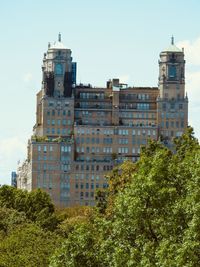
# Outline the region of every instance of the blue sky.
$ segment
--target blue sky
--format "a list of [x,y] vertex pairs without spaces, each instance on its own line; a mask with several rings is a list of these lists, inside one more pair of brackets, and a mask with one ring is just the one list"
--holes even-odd
[[176,0],[172,1],[144,0],[137,1],[133,0],[83,0],[59,0],[55,1],[23,0],[13,1],[1,1],[0,12],[0,35],[1,39],[0,46],[0,90],[1,94],[0,101],[1,128],[0,135],[0,184],[9,183],[11,171],[16,170],[18,160],[23,161],[26,157],[26,149],[27,141],[32,133],[32,128],[35,122],[36,93],[41,89],[41,67],[43,54],[47,49],[48,42],[54,42],[57,38],[58,32],[62,32],[62,40],[65,45],[72,50],[73,58],[78,64],[78,82],[89,83],[95,86],[104,86],[107,80],[115,77],[119,77],[130,85],[141,86],[157,86],[158,78],[158,60],[160,51],[169,45],[171,34],[175,35],[176,46],[185,48],[186,67],[186,87],[189,97],[189,124],[193,126],[197,137],[200,138],[199,116],[200,112],[200,32],[199,28],[200,22],[200,1]]

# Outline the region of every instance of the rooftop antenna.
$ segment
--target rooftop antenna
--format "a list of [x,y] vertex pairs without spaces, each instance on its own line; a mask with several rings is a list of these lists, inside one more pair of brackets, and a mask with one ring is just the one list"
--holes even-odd
[[59,31],[58,40],[60,43],[61,41],[61,33]]
[[174,45],[174,36],[172,34],[171,40],[171,44]]

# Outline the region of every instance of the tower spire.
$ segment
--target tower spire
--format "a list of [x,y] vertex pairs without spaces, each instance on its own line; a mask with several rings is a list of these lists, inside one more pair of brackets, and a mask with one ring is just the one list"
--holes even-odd
[[171,45],[174,45],[174,36],[172,34],[171,41]]
[[61,42],[61,33],[59,31],[58,37],[58,41]]

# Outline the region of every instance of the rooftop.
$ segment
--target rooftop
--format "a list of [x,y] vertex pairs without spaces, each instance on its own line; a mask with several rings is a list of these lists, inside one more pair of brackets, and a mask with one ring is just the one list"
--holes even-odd
[[67,49],[61,41],[61,34],[59,33],[58,37],[58,41],[54,42],[55,43],[48,48],[52,49]]
[[181,48],[180,50],[177,46],[175,46],[174,42],[174,38],[172,35],[171,40],[171,45],[163,50],[162,52],[182,52]]

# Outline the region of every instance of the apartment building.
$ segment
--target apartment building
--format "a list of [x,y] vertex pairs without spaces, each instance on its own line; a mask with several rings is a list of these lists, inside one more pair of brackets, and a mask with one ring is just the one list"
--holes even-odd
[[138,161],[141,147],[146,145],[149,139],[162,140],[167,146],[171,145],[172,138],[181,136],[188,124],[188,100],[185,91],[185,68],[184,51],[175,46],[173,36],[170,45],[160,53],[158,87],[131,87],[126,84],[120,83],[119,79],[112,79],[107,82],[105,88],[98,88],[91,85],[76,84],[76,72],[77,64],[72,61],[71,50],[65,47],[61,40],[61,35],[59,34],[58,41],[48,45],[48,50],[44,55],[42,69],[43,76],[41,89],[37,94],[37,100],[36,123],[33,128],[33,134],[28,143],[27,159],[18,170],[17,181],[17,187],[29,190],[40,188],[49,193],[56,206],[63,207],[78,205],[95,205],[95,190],[108,187],[105,175],[116,165],[121,163],[125,160]]

